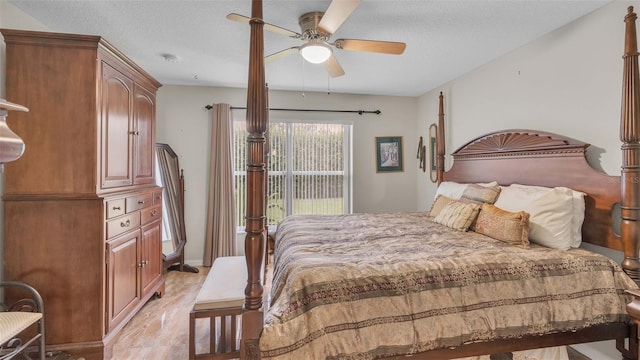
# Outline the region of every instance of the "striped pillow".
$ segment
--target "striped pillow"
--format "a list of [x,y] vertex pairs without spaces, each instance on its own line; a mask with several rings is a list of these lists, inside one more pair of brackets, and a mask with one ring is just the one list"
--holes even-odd
[[428,214],[432,217],[436,217],[441,211],[445,206],[452,202],[457,201],[453,199],[443,195],[438,195],[434,202],[433,203],[431,208]]
[[475,202],[480,204],[484,203],[493,204],[496,200],[501,190],[500,186],[483,186],[475,184],[469,184],[465,190],[462,195],[461,200],[467,200],[471,202]]
[[473,203],[465,203],[457,201],[454,201],[444,206],[440,212],[434,219],[434,221],[441,224],[456,230],[463,231],[467,231],[476,219],[480,210],[480,205]]

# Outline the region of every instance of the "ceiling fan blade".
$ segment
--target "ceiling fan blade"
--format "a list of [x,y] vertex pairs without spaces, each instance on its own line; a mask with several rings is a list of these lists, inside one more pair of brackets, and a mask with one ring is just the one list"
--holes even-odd
[[317,27],[321,31],[330,35],[336,32],[341,25],[346,20],[359,4],[361,0],[333,0],[325,12]]
[[[264,30],[265,30],[282,35],[294,38],[301,38],[302,35],[294,31],[293,31],[274,25],[264,22]],[[235,13],[231,13],[226,16],[227,19],[245,24],[249,24],[251,18]]]
[[407,44],[400,42],[378,41],[370,40],[346,39],[337,39],[333,45],[337,48],[347,50],[373,52],[398,55],[403,53]]
[[265,56],[264,60],[265,64],[282,58],[298,52],[299,51],[299,47],[293,47]]
[[339,63],[334,55],[331,55],[323,64],[331,77],[338,77],[344,75],[345,73],[342,67]]

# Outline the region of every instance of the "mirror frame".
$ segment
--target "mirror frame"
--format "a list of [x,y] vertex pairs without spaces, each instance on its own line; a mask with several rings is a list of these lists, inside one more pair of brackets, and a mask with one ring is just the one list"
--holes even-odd
[[184,247],[186,243],[186,230],[184,218],[184,176],[183,171],[179,166],[178,156],[168,144],[160,143],[156,143],[156,158],[158,162],[159,176],[162,183],[163,192],[163,217],[167,218],[167,222],[171,228],[167,230],[171,235],[174,249],[173,253],[165,254],[163,250],[163,268],[166,270],[173,270],[197,272],[197,269],[184,264]]

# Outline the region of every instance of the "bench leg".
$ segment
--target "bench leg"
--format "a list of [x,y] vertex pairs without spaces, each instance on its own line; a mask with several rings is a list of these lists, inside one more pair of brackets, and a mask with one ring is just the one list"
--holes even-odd
[[195,331],[196,321],[195,314],[192,310],[190,313],[189,326],[189,360],[195,360]]

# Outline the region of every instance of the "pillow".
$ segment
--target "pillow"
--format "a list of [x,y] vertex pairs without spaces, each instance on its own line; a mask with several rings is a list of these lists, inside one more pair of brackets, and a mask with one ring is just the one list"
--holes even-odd
[[434,219],[434,221],[441,224],[456,230],[466,231],[476,219],[480,209],[480,205],[473,203],[463,203],[458,201],[454,201],[444,206],[438,215]]
[[571,219],[573,211],[573,198],[570,188],[550,188],[545,191],[531,187],[508,186],[510,187],[503,187],[495,205],[504,210],[513,212],[524,211],[530,214],[529,225],[529,238],[531,242],[557,249],[566,250],[570,248],[572,243],[572,223]]
[[485,235],[490,237],[513,245],[525,247],[529,247],[529,214],[523,211],[515,212],[509,212],[487,203],[483,204],[475,224],[475,232]]
[[[444,195],[452,199],[457,200],[461,198],[465,190],[469,184],[465,183],[460,183],[449,181],[443,181],[438,187],[436,191],[434,198],[435,199],[440,195]],[[496,186],[499,184],[495,181],[490,183],[478,183],[478,185],[485,186]]]
[[463,193],[467,186],[467,184],[458,183],[454,182],[446,181],[441,183],[438,187],[436,191],[435,200],[439,195],[443,195],[447,197],[455,200],[460,199]]
[[580,247],[582,240],[582,226],[584,221],[585,215],[585,202],[584,198],[586,194],[575,190],[571,190],[572,192],[573,203],[572,224],[572,247],[576,248]]
[[496,200],[501,190],[500,186],[484,186],[476,184],[469,184],[463,193],[461,199],[464,199],[481,204],[486,203],[493,204]]
[[[585,200],[584,202],[585,193],[564,187],[557,187],[565,191],[570,191],[573,199],[572,204],[571,232],[572,242],[571,247],[576,248],[580,246],[582,239],[582,225],[584,221],[585,211]],[[551,190],[552,188],[547,187],[523,185],[519,184],[514,184],[510,186],[522,188],[530,188],[545,192]]]
[[443,195],[438,195],[438,196],[434,202],[428,214],[432,217],[436,217],[441,211],[445,206],[452,202],[457,201]]

